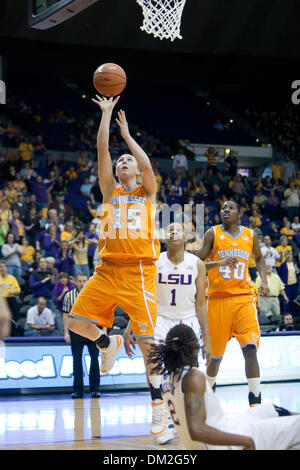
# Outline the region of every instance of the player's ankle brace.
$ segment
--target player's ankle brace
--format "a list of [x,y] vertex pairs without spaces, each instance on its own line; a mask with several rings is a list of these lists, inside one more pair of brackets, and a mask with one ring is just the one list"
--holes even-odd
[[95,342],[99,349],[100,348],[106,348],[108,347],[110,343],[110,339],[109,336],[103,333]]
[[157,399],[162,400],[162,392],[160,386],[159,388],[155,388],[151,385],[153,384],[149,384],[150,392],[152,401],[159,400]]

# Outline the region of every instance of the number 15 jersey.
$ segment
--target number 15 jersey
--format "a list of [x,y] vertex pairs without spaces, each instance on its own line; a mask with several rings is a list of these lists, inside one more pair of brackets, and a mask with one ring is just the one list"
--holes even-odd
[[233,257],[237,259],[237,264],[234,268],[229,266],[219,266],[208,271],[208,278],[207,297],[220,297],[241,295],[254,294],[254,285],[249,274],[249,259],[253,250],[253,231],[246,227],[240,225],[240,231],[237,236],[233,236],[224,229],[223,225],[212,226],[214,233],[214,241],[212,249],[209,255],[209,261],[218,261],[228,257]]
[[120,263],[136,264],[141,261],[152,262],[156,261],[159,257],[160,249],[160,245],[155,228],[155,204],[151,204],[143,187],[140,185],[130,191],[121,186],[115,188],[108,199],[107,203],[102,204],[102,213],[100,217],[101,225],[101,230],[98,245],[98,253],[100,258]]

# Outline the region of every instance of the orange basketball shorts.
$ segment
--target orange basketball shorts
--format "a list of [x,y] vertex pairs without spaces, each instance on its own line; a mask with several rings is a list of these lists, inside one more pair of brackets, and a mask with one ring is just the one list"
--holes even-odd
[[224,355],[228,341],[234,336],[242,348],[250,344],[252,344],[259,348],[260,334],[259,324],[257,319],[256,298],[252,295],[236,295],[238,296],[218,297],[208,297],[208,321],[212,354],[212,358],[218,359]]
[[93,275],[82,289],[77,298],[70,313],[70,316],[77,317],[91,321],[104,327],[112,328],[114,319],[114,310],[116,306],[120,306],[130,317],[133,334],[138,337],[150,337],[154,335],[154,328],[156,323],[157,313],[157,303],[155,277],[156,275],[156,267],[154,263],[148,264],[140,262],[139,264],[130,265],[113,263],[105,260],[98,264]]

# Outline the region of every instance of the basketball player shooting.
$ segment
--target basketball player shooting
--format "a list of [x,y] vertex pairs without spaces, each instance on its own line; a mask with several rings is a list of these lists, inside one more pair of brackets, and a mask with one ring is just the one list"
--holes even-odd
[[208,321],[212,356],[207,368],[207,375],[211,387],[215,387],[216,378],[228,341],[234,336],[240,344],[245,361],[245,370],[249,388],[248,400],[251,406],[261,402],[260,381],[260,371],[257,356],[257,350],[259,346],[260,332],[257,316],[255,290],[248,271],[249,259],[252,253],[262,281],[259,291],[259,295],[264,296],[268,295],[265,262],[260,250],[258,237],[252,230],[239,224],[238,205],[233,201],[226,201],[221,208],[220,215],[222,224],[209,228],[204,236],[201,248],[196,254],[204,261],[209,257],[209,261],[205,263],[208,274],[208,286],[207,290],[208,302]]
[[300,415],[294,413],[270,403],[260,404],[232,418],[226,416],[217,397],[213,392],[205,376],[199,369],[198,356],[200,347],[198,339],[193,329],[181,323],[169,331],[165,340],[151,347],[151,360],[154,365],[153,372],[163,374],[162,386],[164,399],[167,404],[181,443],[184,448],[190,450],[300,450]]
[[[101,352],[101,373],[107,373],[112,369],[118,352],[124,342],[121,335],[108,336],[95,325],[111,328],[113,324],[115,307],[119,306],[129,315],[134,332],[146,363],[148,362],[149,339],[153,338],[156,316],[155,261],[159,258],[160,244],[154,233],[155,207],[157,185],[150,161],[143,150],[131,136],[124,111],[119,111],[117,120],[122,137],[128,146],[131,153],[120,156],[116,164],[116,175],[118,182],[114,176],[109,148],[109,132],[113,109],[120,98],[104,98],[97,95],[94,101],[102,111],[102,115],[97,138],[99,182],[103,198],[103,211],[101,217],[101,234],[99,238],[99,261],[94,274],[81,291],[74,304],[68,319],[67,328],[76,333],[95,341]],[[142,176],[142,184],[137,184],[137,177]]]

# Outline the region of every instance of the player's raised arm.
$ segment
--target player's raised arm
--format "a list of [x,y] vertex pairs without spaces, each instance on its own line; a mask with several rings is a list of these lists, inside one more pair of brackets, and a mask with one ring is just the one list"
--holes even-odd
[[157,188],[157,184],[155,176],[152,167],[151,163],[147,155],[137,142],[133,138],[130,134],[128,124],[126,118],[125,112],[121,109],[118,113],[118,117],[116,120],[120,128],[121,134],[123,138],[127,144],[132,154],[135,158],[138,164],[139,169],[142,171],[142,184],[146,192],[150,198],[156,196]]
[[119,96],[114,100],[112,98],[103,98],[96,94],[96,99],[91,99],[102,109],[102,115],[98,132],[97,139],[98,161],[98,172],[100,189],[102,193],[104,202],[106,202],[110,194],[117,183],[113,175],[113,171],[111,157],[109,151],[109,132],[112,113],[113,110],[120,97]]
[[210,426],[206,425],[206,410],[204,396],[206,385],[205,376],[199,371],[195,370],[191,370],[184,378],[182,382],[182,389],[184,393],[184,399],[187,422],[189,433],[192,440],[213,445],[228,446],[241,446],[245,449],[250,450],[254,450],[255,446],[251,437],[224,432]]
[[203,346],[202,355],[205,360],[206,358],[206,364],[207,366],[211,355],[210,343],[208,323],[207,312],[207,303],[205,295],[206,270],[204,262],[198,260],[198,275],[196,279],[196,312],[201,329],[202,334]]

